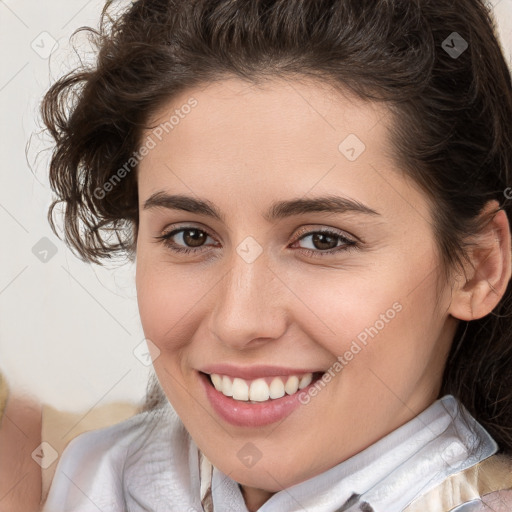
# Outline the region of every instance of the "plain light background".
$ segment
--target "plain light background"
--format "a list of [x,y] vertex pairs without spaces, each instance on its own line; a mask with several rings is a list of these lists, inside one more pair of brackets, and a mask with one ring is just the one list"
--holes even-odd
[[[38,134],[42,127],[37,111],[41,97],[48,86],[78,61],[69,41],[71,32],[84,25],[97,27],[103,0],[0,0],[0,43],[2,64],[0,70],[0,146],[2,159],[0,197],[0,367],[13,389],[34,395],[40,400],[56,407],[77,411],[118,400],[136,402],[142,400],[150,370],[137,308],[133,265],[111,265],[107,268],[83,263],[52,232],[46,218],[52,195],[47,178],[49,140]],[[493,0],[501,40],[509,66],[512,61],[512,0]],[[81,50],[87,51],[85,40],[79,38]],[[26,145],[32,135],[32,142],[26,156]],[[131,2],[122,0],[118,4],[128,6]]]

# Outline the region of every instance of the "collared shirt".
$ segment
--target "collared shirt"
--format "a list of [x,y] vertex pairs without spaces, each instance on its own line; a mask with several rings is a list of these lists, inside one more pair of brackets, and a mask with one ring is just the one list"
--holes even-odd
[[[210,494],[214,512],[248,512],[239,485],[211,464],[200,452],[171,406],[167,404],[159,410],[143,413],[111,427],[85,433],[73,440],[62,454],[43,512],[149,512],[199,512],[205,509],[204,493]],[[416,499],[435,488],[449,477],[474,466],[494,454],[499,447],[484,428],[470,416],[453,396],[447,395],[432,404],[419,415],[359,453],[328,470],[305,481],[274,494],[259,508],[257,512],[289,512],[303,510],[310,512],[401,512]]]

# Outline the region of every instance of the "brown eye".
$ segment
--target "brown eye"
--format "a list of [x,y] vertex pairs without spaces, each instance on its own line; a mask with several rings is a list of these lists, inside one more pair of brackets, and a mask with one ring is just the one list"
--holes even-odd
[[[294,242],[293,246],[297,246],[298,250],[309,256],[327,256],[358,247],[357,246],[357,242],[348,238],[340,233],[328,230],[315,231],[310,231],[304,234]],[[307,242],[308,247],[303,247],[302,242]]]
[[205,243],[208,238],[212,238],[208,233],[203,230],[193,227],[185,227],[183,228],[175,229],[169,232],[154,238],[163,243],[165,247],[173,251],[186,253],[191,252],[198,252],[209,247]]
[[316,249],[325,250],[332,249],[337,246],[339,237],[334,237],[324,233],[315,233],[312,237],[312,242]]
[[207,237],[206,233],[200,230],[196,229],[187,229],[183,231],[183,240],[187,246],[193,247],[197,247],[203,244]]

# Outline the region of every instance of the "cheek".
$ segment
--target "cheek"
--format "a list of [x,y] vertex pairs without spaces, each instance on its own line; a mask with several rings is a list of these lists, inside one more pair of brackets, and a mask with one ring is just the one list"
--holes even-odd
[[302,275],[300,279],[296,279],[294,289],[298,297],[303,297],[308,309],[307,315],[311,339],[322,339],[330,345],[330,352],[340,354],[349,348],[350,340],[359,339],[364,341],[367,331],[376,325],[379,332],[388,328],[400,313],[404,292],[402,284],[387,273],[376,275],[365,269],[351,272],[340,269],[339,271],[333,270],[324,274],[316,273],[309,276]]
[[178,270],[171,271],[170,267],[153,262],[147,264],[143,261],[138,261],[136,278],[138,306],[141,321],[146,338],[150,339],[161,351],[178,350],[190,337],[188,330],[194,323],[193,319],[195,307],[205,293],[197,279],[193,280]]
[[429,351],[433,351],[441,326],[441,317],[436,311],[436,277],[428,258],[411,259],[409,251],[407,259],[395,258],[387,264],[348,271],[341,269],[337,272],[331,270],[327,273],[302,274],[301,279],[295,279],[294,291],[298,297],[303,297],[308,309],[303,308],[305,314],[301,320],[302,329],[308,331],[309,337],[319,343],[336,358],[341,355],[349,366],[360,371],[363,366],[370,367],[385,365],[391,367],[410,360],[419,361],[428,359]]

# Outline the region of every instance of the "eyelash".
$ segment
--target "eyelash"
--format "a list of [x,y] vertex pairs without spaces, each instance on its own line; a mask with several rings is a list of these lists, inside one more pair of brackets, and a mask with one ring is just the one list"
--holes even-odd
[[[318,257],[328,256],[333,254],[358,248],[358,243],[333,230],[321,229],[317,230],[299,232],[299,237],[292,243],[294,244],[309,236],[316,234],[325,234],[337,239],[346,245],[327,250],[316,250],[304,248],[296,249],[309,256]],[[204,233],[213,238],[207,231],[191,226],[176,229],[162,235],[154,237],[157,241],[161,243],[167,248],[177,253],[195,253],[204,251],[203,246],[200,248],[181,247],[170,241],[171,238],[177,234],[189,230],[195,230]]]

